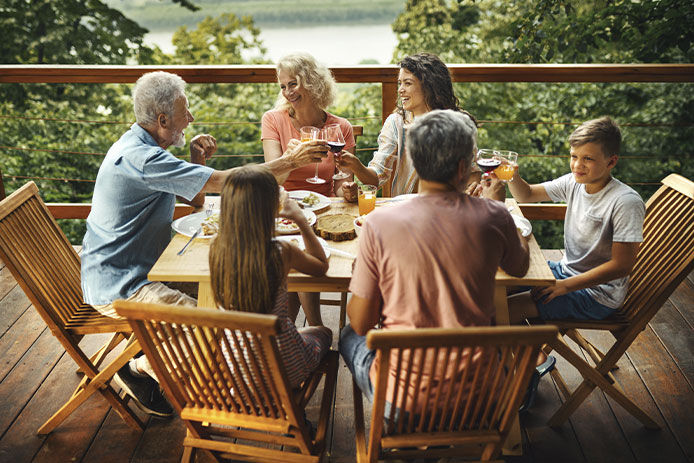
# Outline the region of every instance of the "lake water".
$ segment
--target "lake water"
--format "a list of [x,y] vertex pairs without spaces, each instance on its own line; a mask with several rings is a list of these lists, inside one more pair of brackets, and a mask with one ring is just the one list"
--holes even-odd
[[[380,64],[387,64],[391,62],[393,51],[398,42],[390,24],[382,25],[350,26],[324,26],[308,28],[282,29],[263,29],[260,36],[267,50],[267,57],[275,62],[283,55],[297,51],[305,51],[310,53],[321,62],[327,65],[347,65],[358,64],[365,59],[374,59]],[[156,44],[165,52],[170,53],[174,51],[171,41],[173,32],[153,32],[145,35],[145,43],[152,45]]]

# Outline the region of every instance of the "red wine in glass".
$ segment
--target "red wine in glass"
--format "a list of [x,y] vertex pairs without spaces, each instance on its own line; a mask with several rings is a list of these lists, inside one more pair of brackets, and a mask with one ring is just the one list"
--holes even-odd
[[481,170],[485,173],[489,173],[497,168],[501,165],[501,160],[497,158],[481,158],[481,157],[477,159],[477,164]]
[[[326,141],[330,150],[334,155],[336,159],[340,159],[341,154],[346,144],[346,143],[339,124],[332,124],[325,127]],[[337,171],[333,177],[334,180],[341,180],[349,177],[349,174],[342,172],[338,167]]]
[[328,141],[327,143],[331,152],[336,153],[340,153],[343,149],[345,145],[344,141],[342,143],[334,141]]

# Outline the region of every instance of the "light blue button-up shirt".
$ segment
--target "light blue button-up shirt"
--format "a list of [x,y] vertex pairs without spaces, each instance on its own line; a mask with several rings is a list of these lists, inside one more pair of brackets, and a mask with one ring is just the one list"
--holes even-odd
[[177,195],[190,200],[202,189],[214,169],[180,160],[159,146],[151,135],[136,123],[110,148],[98,172],[92,202],[92,208],[87,220],[87,230],[83,242],[81,277],[85,303],[99,305],[108,304],[119,298],[127,298],[148,282],[147,274],[171,239],[171,224]]

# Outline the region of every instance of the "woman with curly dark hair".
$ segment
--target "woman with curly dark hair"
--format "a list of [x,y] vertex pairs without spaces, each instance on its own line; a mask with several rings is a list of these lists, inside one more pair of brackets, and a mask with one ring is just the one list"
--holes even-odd
[[[452,81],[447,67],[436,55],[429,53],[420,53],[403,58],[399,64],[397,108],[386,120],[378,138],[378,148],[368,166],[364,166],[356,156],[343,152],[339,167],[349,169],[363,183],[381,186],[393,176],[392,187],[392,196],[416,192],[418,180],[414,167],[405,150],[405,129],[414,119],[435,109],[448,109],[461,111],[458,98],[454,95]],[[355,201],[357,197],[355,184],[347,184],[343,186],[345,199]],[[392,169],[396,160],[398,164]]]

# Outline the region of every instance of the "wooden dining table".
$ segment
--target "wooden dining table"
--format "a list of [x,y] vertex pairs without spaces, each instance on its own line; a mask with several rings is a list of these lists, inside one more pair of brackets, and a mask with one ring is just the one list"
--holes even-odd
[[[148,274],[149,281],[178,282],[193,282],[198,284],[198,307],[215,307],[211,290],[208,260],[210,238],[196,238],[181,256],[177,254],[189,239],[186,235],[176,234]],[[510,324],[506,294],[506,288],[510,286],[545,286],[555,284],[555,279],[546,261],[535,238],[531,233],[528,241],[530,253],[530,265],[527,273],[521,277],[513,277],[499,268],[496,275],[494,301],[496,309],[496,323],[502,325]],[[288,277],[288,291],[293,292],[347,292],[352,274],[353,258],[333,253],[329,259],[329,269],[323,277],[315,277],[297,272],[291,272]],[[346,202],[339,198],[331,198],[331,206],[318,214],[346,213],[357,217],[358,208],[356,204]],[[358,249],[358,238],[352,240],[342,241],[327,241],[329,247],[356,256]],[[378,198],[376,208],[385,207],[399,202],[397,198]],[[514,199],[507,199],[506,204],[512,214],[523,215]],[[214,206],[219,197],[213,197],[207,200]]]
[[[211,287],[208,260],[210,238],[197,238],[190,244],[182,255],[176,254],[188,243],[189,237],[181,234],[176,234],[148,274],[149,281],[178,282],[192,282],[198,284],[198,307],[215,307]],[[507,300],[507,288],[511,286],[546,286],[555,284],[555,279],[534,236],[531,234],[528,240],[530,255],[529,269],[523,277],[511,276],[501,269],[496,270],[494,301],[496,312],[496,324],[501,325],[509,325],[509,314]],[[340,330],[344,324],[345,319],[346,299],[352,272],[354,258],[332,253],[329,258],[329,269],[323,277],[315,277],[297,272],[291,272],[288,277],[288,291],[293,292],[334,292],[343,293],[340,308]],[[523,452],[519,421],[516,417],[503,449],[504,455],[519,455]],[[319,214],[346,213],[358,217],[358,206],[353,203],[347,203],[341,198],[331,198],[331,205]],[[358,238],[345,241],[327,241],[328,246],[355,257],[358,250]],[[379,198],[376,203],[376,207],[387,207],[402,201],[397,198]],[[506,199],[506,206],[512,214],[523,215],[514,199]],[[211,197],[206,200],[206,207],[218,208],[219,197]]]

